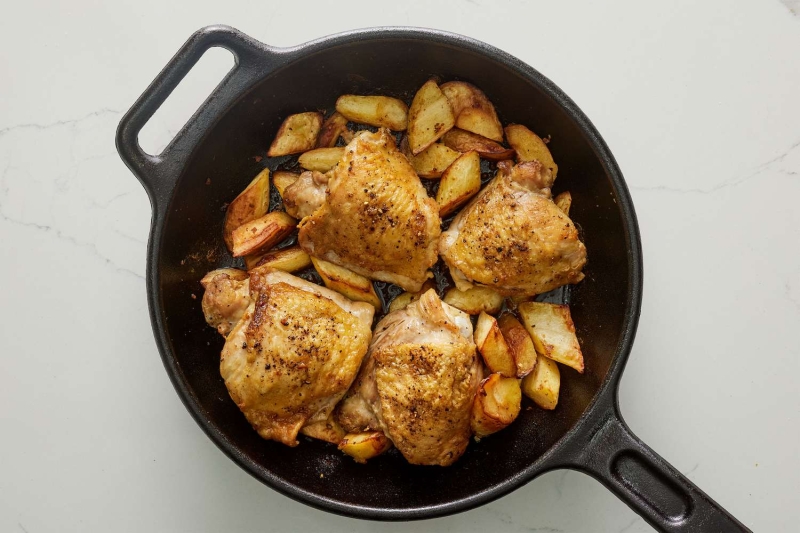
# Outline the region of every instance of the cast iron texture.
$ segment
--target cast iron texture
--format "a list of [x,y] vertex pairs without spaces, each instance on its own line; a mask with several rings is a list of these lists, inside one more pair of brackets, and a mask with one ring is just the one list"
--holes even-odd
[[[210,438],[241,467],[276,490],[318,508],[355,517],[388,520],[423,519],[462,511],[496,499],[544,472],[558,468],[575,468],[596,477],[655,527],[663,531],[748,531],[740,523],[632,434],[619,415],[617,387],[633,341],[640,310],[642,290],[642,253],[636,218],[627,187],[609,149],[587,118],[565,94],[536,70],[500,50],[465,37],[427,29],[374,28],[330,36],[292,48],[279,49],[262,44],[229,27],[213,26],[196,31],[124,117],[116,134],[119,154],[147,190],[153,209],[147,268],[148,299],[154,333],[166,369],[183,403]],[[200,307],[200,277],[209,270],[234,264],[222,241],[223,209],[265,164],[265,150],[283,118],[292,113],[332,106],[337,96],[346,93],[395,95],[406,98],[431,76],[470,81],[486,91],[504,122],[517,121],[553,138],[550,148],[560,167],[556,188],[573,192],[572,218],[581,226],[590,257],[586,279],[571,290],[570,304],[587,363],[584,376],[562,366],[562,393],[557,410],[524,409],[519,419],[502,433],[473,444],[452,468],[410,466],[395,452],[360,466],[328,444],[306,439],[295,449],[260,439],[228,397],[217,367],[222,338],[204,323]],[[207,49],[218,45],[233,52],[237,64],[162,154],[146,155],[137,143],[138,132]]]

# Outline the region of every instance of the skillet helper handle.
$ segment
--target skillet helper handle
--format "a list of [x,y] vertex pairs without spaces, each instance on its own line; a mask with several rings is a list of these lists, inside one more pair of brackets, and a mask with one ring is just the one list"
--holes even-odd
[[660,531],[673,533],[712,533],[747,532],[751,531],[713,500],[681,473],[634,435],[622,419],[616,407],[609,407],[607,414],[594,430],[572,444],[572,462],[562,465],[588,473],[600,481],[656,529]]
[[[123,117],[117,129],[116,144],[120,156],[146,189],[156,212],[160,203],[166,203],[173,189],[180,170],[200,140],[205,126],[215,121],[242,93],[246,88],[273,68],[279,57],[275,51],[233,28],[227,26],[218,25],[201,28],[190,37]],[[234,66],[178,134],[159,155],[150,155],[143,151],[138,140],[139,132],[207,50],[213,47],[225,48],[233,54],[235,62]]]

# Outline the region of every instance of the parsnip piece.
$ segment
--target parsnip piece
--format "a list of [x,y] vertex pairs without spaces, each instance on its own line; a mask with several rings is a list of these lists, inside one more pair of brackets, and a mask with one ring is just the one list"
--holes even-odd
[[454,128],[447,132],[442,138],[442,143],[451,148],[462,153],[473,150],[477,151],[483,159],[498,161],[510,159],[514,156],[514,150],[510,148],[506,148],[494,141],[485,137],[460,129]]
[[395,131],[403,131],[407,129],[408,115],[408,107],[402,100],[385,96],[372,96],[342,95],[337,99],[336,106],[337,112],[353,122],[379,127],[385,127]]
[[537,360],[537,356],[533,342],[527,331],[521,322],[510,313],[502,314],[498,319],[498,324],[516,364],[516,376],[521,378],[529,374],[535,367]]
[[518,417],[521,407],[521,391],[519,380],[514,377],[505,377],[498,374],[492,374],[481,382],[480,386],[475,398],[471,415],[471,429],[477,438],[481,438],[496,432],[510,425]]
[[309,255],[297,245],[292,247],[271,251],[261,255],[246,256],[245,259],[246,266],[248,271],[261,267],[273,268],[287,272],[295,272],[311,265],[311,260]]
[[518,309],[521,319],[532,339],[537,353],[553,360],[571,367],[583,374],[584,369],[584,360],[571,316],[569,306],[540,302],[524,302],[519,304]]
[[239,257],[258,253],[274,246],[280,242],[290,234],[296,226],[296,221],[286,213],[276,211],[240,226],[233,231],[232,238],[232,253],[234,257]]
[[504,338],[496,320],[491,316],[483,312],[479,315],[474,332],[474,339],[477,349],[481,354],[486,365],[491,372],[501,374],[508,377],[516,377],[517,369],[513,354],[510,349]]
[[490,314],[497,314],[501,310],[503,302],[503,296],[489,288],[477,286],[464,291],[453,288],[449,289],[445,295],[443,301],[471,315],[476,315],[482,312]]
[[517,162],[521,162],[537,160],[552,170],[553,180],[557,176],[558,168],[545,142],[537,135],[525,126],[517,124],[511,124],[505,127],[506,138],[509,145],[515,150],[517,157]]
[[228,206],[226,211],[223,234],[224,240],[229,250],[233,247],[232,232],[241,225],[256,219],[266,214],[269,210],[269,179],[270,173],[269,169],[263,169],[248,185]]
[[281,156],[302,153],[315,147],[322,124],[323,118],[320,112],[307,112],[291,115],[286,118],[280,127],[267,153],[269,157]]
[[480,191],[481,183],[480,160],[479,154],[474,150],[463,154],[448,167],[442,176],[436,198],[440,208],[440,216],[445,217],[466,203],[476,194]]
[[429,80],[417,92],[412,102],[408,115],[408,136],[411,152],[416,155],[435,142],[454,126],[455,118],[447,98],[439,88],[435,81]]
[[375,290],[371,280],[342,267],[326,261],[311,256],[311,260],[315,268],[323,280],[325,286],[341,294],[354,301],[363,301],[372,304],[376,309],[381,309],[381,302]]
[[366,463],[366,461],[379,455],[391,448],[392,444],[390,440],[381,432],[367,432],[363,433],[352,433],[345,435],[338,446],[339,450],[352,457],[359,463]]
[[554,410],[558,402],[560,386],[560,373],[557,363],[545,357],[539,357],[533,371],[522,380],[522,392],[543,409]]
[[503,129],[493,105],[482,91],[469,83],[458,81],[451,81],[441,85],[440,88],[448,99],[456,119],[455,126],[459,128],[499,142],[503,142]]
[[323,173],[332,169],[343,157],[345,149],[344,147],[334,147],[330,148],[317,148],[303,153],[298,159],[300,166],[307,170],[315,170]]

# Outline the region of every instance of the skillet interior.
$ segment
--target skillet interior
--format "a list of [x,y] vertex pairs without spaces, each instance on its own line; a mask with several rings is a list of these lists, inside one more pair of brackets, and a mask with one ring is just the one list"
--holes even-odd
[[[539,472],[537,460],[575,425],[606,378],[617,350],[630,293],[629,257],[623,216],[611,181],[584,133],[567,112],[531,79],[491,57],[442,43],[417,40],[372,38],[314,50],[269,75],[232,107],[208,132],[181,175],[167,211],[158,258],[156,287],[160,309],[179,376],[201,409],[193,414],[209,421],[211,437],[254,475],[291,495],[339,512],[383,518],[412,518],[424,509],[440,514],[480,503],[484,498],[502,494]],[[555,192],[570,190],[573,196],[571,215],[582,229],[589,255],[585,281],[570,290],[569,301],[587,362],[584,376],[562,366],[561,396],[557,410],[551,414],[525,403],[519,419],[505,431],[470,446],[466,454],[452,467],[412,467],[395,451],[361,466],[337,451],[334,446],[303,438],[296,449],[263,440],[254,432],[228,396],[217,367],[223,339],[204,323],[200,307],[200,277],[210,269],[240,264],[229,256],[221,239],[224,208],[266,163],[265,152],[283,117],[294,112],[330,108],[341,93],[386,94],[407,98],[431,76],[469,81],[483,89],[495,105],[502,122],[521,122],[543,135],[552,135],[551,150],[560,167]]]

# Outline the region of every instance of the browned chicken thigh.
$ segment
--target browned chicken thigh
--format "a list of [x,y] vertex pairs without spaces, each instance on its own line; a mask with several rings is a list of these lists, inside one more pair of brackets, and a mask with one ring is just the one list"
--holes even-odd
[[[352,302],[339,294],[281,271],[268,270],[254,273],[250,279],[251,300],[243,315],[228,336],[221,355],[220,371],[230,395],[250,423],[262,437],[295,446],[298,433],[305,425],[315,429],[317,423],[326,421],[332,410],[348,389],[356,376],[369,346],[374,307],[366,303]],[[318,427],[313,436],[322,437]]]
[[[314,210],[299,223],[299,245],[311,255],[339,265],[369,278],[394,283],[410,291],[417,291],[431,275],[429,269],[437,261],[437,245],[441,230],[437,204],[426,192],[414,170],[406,158],[397,148],[393,137],[385,128],[375,132],[362,131],[347,146],[343,157],[326,179],[315,174],[307,174],[285,190],[291,210],[300,216]],[[320,191],[326,191],[325,201],[320,203]]]
[[441,237],[439,249],[458,288],[464,290],[476,285],[486,286],[506,296],[540,294],[566,284],[579,282],[583,278],[582,269],[586,261],[586,250],[572,221],[551,200],[550,188],[553,181],[551,171],[536,160],[515,165],[508,161],[499,162],[497,175],[476,198],[461,211]]
[[347,431],[382,430],[411,464],[447,466],[456,461],[466,449],[470,436],[470,411],[481,377],[481,369],[472,337],[472,326],[468,315],[442,302],[434,290],[430,290],[404,309],[390,313],[377,325],[368,356],[353,387],[338,410],[338,420]]

